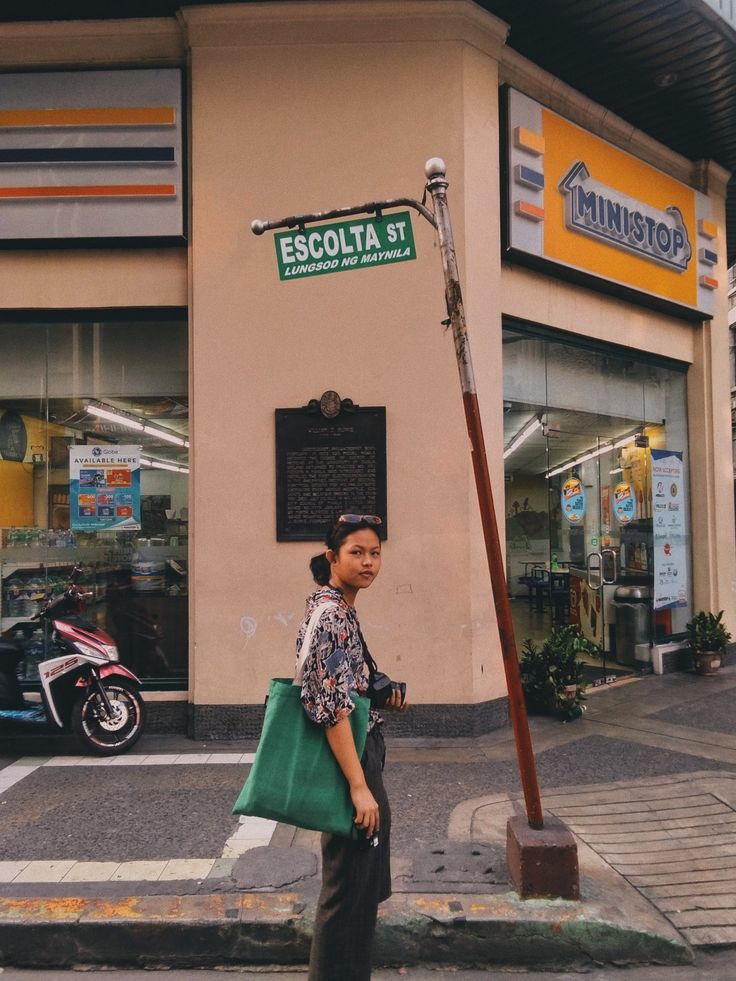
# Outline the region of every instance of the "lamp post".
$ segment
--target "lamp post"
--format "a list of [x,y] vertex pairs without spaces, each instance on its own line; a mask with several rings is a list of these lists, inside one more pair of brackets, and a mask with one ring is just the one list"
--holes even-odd
[[446,194],[448,185],[444,160],[433,158],[426,163],[427,189],[432,198],[444,276],[447,310],[452,331],[462,393],[467,431],[470,440],[472,461],[499,633],[508,694],[509,708],[529,826],[534,829],[542,829],[544,821],[536,770],[523,693],[507,586],[478,401],[452,229]]

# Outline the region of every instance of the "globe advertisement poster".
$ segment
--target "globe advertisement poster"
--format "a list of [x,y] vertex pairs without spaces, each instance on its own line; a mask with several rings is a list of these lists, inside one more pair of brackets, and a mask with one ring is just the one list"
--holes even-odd
[[116,445],[110,446],[86,445],[70,447],[70,521],[72,529],[78,531],[139,530],[141,526],[140,489],[140,445]]

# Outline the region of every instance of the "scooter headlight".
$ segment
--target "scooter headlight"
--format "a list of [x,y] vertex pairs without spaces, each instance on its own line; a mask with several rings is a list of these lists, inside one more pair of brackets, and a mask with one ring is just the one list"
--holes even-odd
[[116,646],[112,645],[101,645],[101,649],[89,646],[79,641],[75,641],[75,647],[80,653],[90,658],[98,660],[106,656],[110,660],[118,660],[118,652]]

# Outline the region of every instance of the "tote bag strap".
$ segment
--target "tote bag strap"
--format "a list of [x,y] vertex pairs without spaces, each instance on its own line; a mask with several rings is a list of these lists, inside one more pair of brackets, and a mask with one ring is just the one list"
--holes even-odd
[[297,664],[295,676],[293,684],[301,687],[305,665],[310,652],[312,638],[317,625],[325,611],[337,608],[339,603],[328,601],[317,606],[312,613],[303,639]]

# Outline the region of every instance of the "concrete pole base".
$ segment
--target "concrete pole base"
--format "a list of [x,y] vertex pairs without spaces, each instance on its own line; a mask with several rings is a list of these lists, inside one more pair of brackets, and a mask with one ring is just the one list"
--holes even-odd
[[515,888],[521,898],[560,898],[579,901],[580,895],[577,847],[574,836],[560,819],[548,813],[544,817],[544,827],[540,829],[530,829],[526,816],[517,815],[510,818],[507,824],[507,863],[510,875]]

